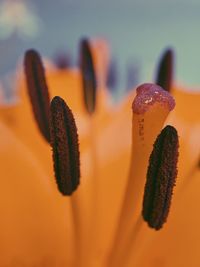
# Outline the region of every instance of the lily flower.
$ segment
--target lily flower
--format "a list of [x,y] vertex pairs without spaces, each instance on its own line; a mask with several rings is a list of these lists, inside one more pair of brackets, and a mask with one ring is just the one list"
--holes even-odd
[[[181,120],[183,105],[181,101],[187,98],[183,92],[179,94],[177,89],[167,90],[156,84],[148,83],[143,84],[133,91],[116,108],[110,104],[109,95],[105,88],[105,74],[97,75],[98,69],[103,73],[101,64],[94,60],[94,46],[85,38],[80,45],[80,68],[75,70],[67,69],[50,69],[45,73],[41,58],[35,50],[28,50],[25,55],[25,79],[21,78],[19,83],[21,102],[18,106],[0,109],[0,125],[2,136],[0,141],[2,169],[4,179],[0,188],[2,197],[1,205],[3,213],[0,223],[1,235],[1,257],[0,262],[2,266],[70,266],[78,267],[111,266],[115,267],[152,266],[190,266],[185,264],[189,262],[181,237],[186,231],[186,222],[192,222],[186,216],[183,201],[187,200],[187,208],[194,201],[193,184],[198,183],[199,170],[196,164],[199,148],[192,143],[194,137],[192,133],[194,118],[188,114]],[[194,156],[189,162],[190,166],[185,167],[184,160],[195,151]],[[182,250],[175,248],[177,243],[183,249],[185,257],[181,256]],[[196,112],[196,105],[191,94],[191,102]],[[171,69],[167,67],[165,71],[164,79]],[[196,209],[190,208],[191,212],[197,219],[197,214],[193,214]],[[187,145],[187,137],[191,138],[190,145]],[[194,266],[198,266],[198,260],[196,256]],[[191,245],[190,260],[193,255]],[[186,237],[190,240],[189,231]],[[103,79],[98,84],[97,79]],[[169,87],[170,82],[165,83]]]

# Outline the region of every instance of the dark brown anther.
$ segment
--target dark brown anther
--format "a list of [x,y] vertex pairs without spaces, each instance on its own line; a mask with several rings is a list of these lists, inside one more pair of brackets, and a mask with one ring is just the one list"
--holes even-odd
[[109,69],[108,70],[106,83],[108,88],[111,92],[114,91],[112,92],[116,91],[118,80],[117,81],[118,76],[117,69],[117,62],[116,60],[112,60],[109,66]]
[[48,142],[50,142],[49,121],[49,111],[50,101],[48,89],[46,81],[45,76],[43,65],[39,53],[34,50],[28,50],[25,55],[24,66],[25,64],[25,73],[27,84],[28,94],[31,102],[34,115],[35,119],[42,134],[47,141]]
[[57,53],[54,57],[54,62],[58,69],[63,70],[65,70],[69,68],[71,64],[71,58],[69,54],[64,52],[57,52]]
[[197,167],[200,168],[200,155],[197,161]]
[[97,87],[95,71],[93,61],[91,50],[89,43],[89,41],[85,39],[84,38],[81,42],[80,47],[80,67],[82,75],[83,93],[85,106],[88,113],[91,114],[95,111],[96,101],[96,87]]
[[159,85],[164,89],[169,92],[171,91],[172,83],[173,83],[174,65],[174,53],[172,49],[167,49],[162,56],[158,66],[156,81],[155,83]]
[[177,174],[178,148],[179,144],[177,132],[175,128],[171,126],[166,126],[162,131],[155,141],[153,150],[150,157],[148,170],[147,173],[147,179],[145,187],[144,197],[143,202],[143,209],[142,214],[144,219],[148,224],[152,228],[159,230],[163,225],[166,222],[170,207],[173,190]]
[[77,130],[75,122],[73,115],[71,111],[62,98],[57,96],[52,99],[50,110],[50,127],[51,145],[53,150],[53,154],[54,170],[58,188],[60,192],[64,195],[71,195],[75,191],[79,184],[80,180],[80,163],[78,137]]

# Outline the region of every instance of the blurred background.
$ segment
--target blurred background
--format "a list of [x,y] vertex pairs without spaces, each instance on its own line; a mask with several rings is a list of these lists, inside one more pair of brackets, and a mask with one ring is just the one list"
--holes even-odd
[[176,80],[195,90],[200,90],[200,15],[199,17],[200,4],[200,0],[192,0],[188,1],[184,0],[113,0],[58,0],[54,1],[48,0],[0,0],[0,71],[1,79],[16,69],[16,64],[28,48],[36,48],[42,55],[53,59],[60,53],[67,53],[71,65],[76,65],[78,61],[78,47],[80,38],[85,37],[105,37],[111,45],[112,61],[117,77],[118,90],[127,87],[131,84],[151,81],[154,79],[156,67],[160,56],[164,49],[168,47],[174,48],[176,56]]

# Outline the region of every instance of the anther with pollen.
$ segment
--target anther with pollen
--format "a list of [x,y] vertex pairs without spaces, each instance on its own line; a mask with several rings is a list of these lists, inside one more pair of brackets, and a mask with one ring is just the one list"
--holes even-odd
[[177,132],[175,128],[171,126],[166,126],[162,131],[155,141],[153,150],[150,157],[148,170],[147,173],[147,179],[145,187],[144,197],[143,202],[143,209],[142,214],[144,219],[148,224],[152,228],[159,230],[163,225],[166,222],[170,207],[173,190],[177,174],[178,149],[179,145],[178,137]]
[[89,42],[86,38],[81,41],[80,48],[80,67],[82,75],[83,92],[84,96],[84,102],[88,113],[91,114],[95,111],[96,99],[96,91],[97,85],[95,71],[93,61],[92,54]]
[[75,122],[73,115],[71,111],[62,98],[57,96],[53,98],[50,107],[50,128],[51,144],[53,152],[54,170],[58,188],[60,192],[64,195],[71,195],[75,191],[79,184],[80,178],[80,162],[78,138],[77,130]]
[[169,92],[171,91],[172,83],[173,83],[174,65],[174,53],[172,49],[167,49],[164,53],[159,63],[158,69],[157,71],[156,84],[160,85],[162,88]]
[[48,89],[46,81],[45,76],[43,65],[39,53],[34,50],[28,50],[25,55],[24,66],[25,64],[25,74],[27,83],[27,87],[29,96],[31,102],[34,115],[35,119],[42,134],[47,141],[48,142],[50,142],[49,121],[49,111],[50,101]]

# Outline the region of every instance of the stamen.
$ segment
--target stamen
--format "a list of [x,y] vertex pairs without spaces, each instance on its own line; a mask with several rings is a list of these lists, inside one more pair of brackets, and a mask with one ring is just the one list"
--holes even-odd
[[118,73],[117,66],[117,62],[116,60],[112,60],[109,66],[109,69],[108,70],[106,83],[108,88],[109,89],[114,92],[115,92],[116,89],[118,84],[118,76],[117,71]]
[[50,101],[47,83],[46,82],[44,70],[40,56],[35,50],[28,50],[25,55],[24,66],[25,64],[25,74],[27,83],[27,87],[29,96],[31,102],[34,115],[35,119],[42,134],[48,143],[49,141],[50,143],[49,122],[49,109]]
[[143,209],[142,214],[144,219],[148,224],[151,227],[157,230],[159,230],[163,225],[166,222],[170,207],[173,190],[177,174],[178,148],[178,137],[177,132],[175,128],[171,126],[166,126],[162,131],[155,141],[153,150],[150,157],[148,170],[147,173],[147,178],[143,202]]
[[52,99],[50,110],[50,127],[51,143],[53,151],[54,170],[57,183],[59,191],[64,195],[71,195],[75,191],[79,184],[80,178],[80,168],[79,149],[77,129],[73,115],[71,111],[62,98],[57,96]]
[[130,63],[129,61],[126,67],[126,91],[128,92],[134,88],[135,88],[135,87],[138,83],[140,76],[140,71],[141,71],[140,67],[139,62],[130,61]]
[[82,74],[83,91],[84,95],[84,102],[88,113],[91,114],[95,111],[96,99],[96,89],[97,85],[95,72],[94,67],[91,50],[89,43],[89,41],[85,39],[84,38],[81,42],[80,47],[80,66]]
[[173,81],[174,63],[174,54],[172,49],[167,49],[163,55],[159,63],[157,75],[156,80],[156,84],[160,85],[162,88],[169,92],[171,91],[171,89]]
[[62,52],[60,52],[56,54],[54,58],[55,65],[56,65],[58,69],[63,70],[65,70],[69,68],[71,64],[71,59],[69,54]]

